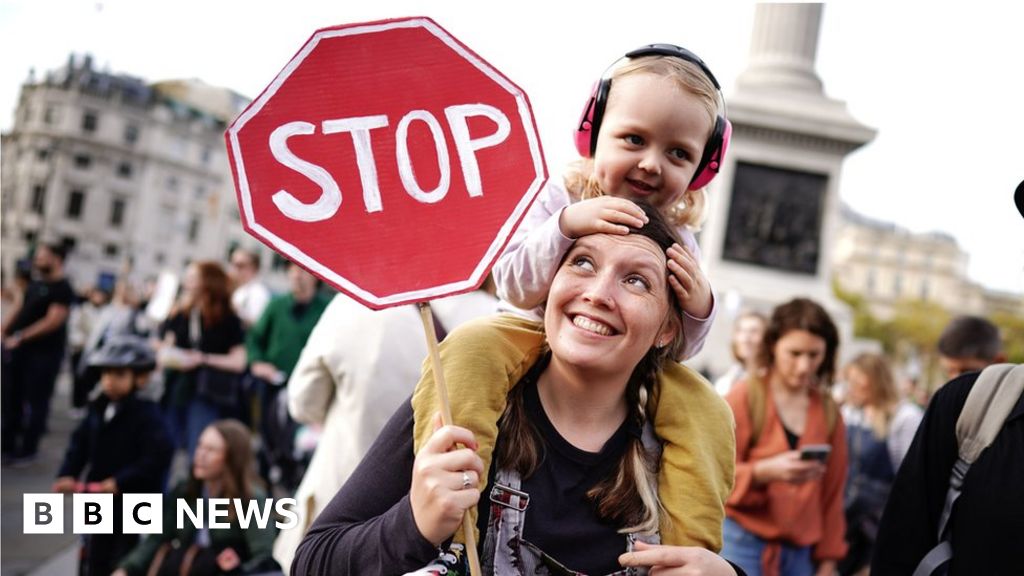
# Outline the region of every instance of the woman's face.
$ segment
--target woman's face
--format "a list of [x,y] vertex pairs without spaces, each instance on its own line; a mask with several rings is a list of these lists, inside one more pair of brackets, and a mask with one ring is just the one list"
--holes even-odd
[[193,474],[196,479],[203,481],[219,479],[225,472],[226,468],[227,444],[224,438],[214,427],[209,426],[202,432],[197,445],[193,459]]
[[739,319],[736,325],[733,337],[733,342],[736,356],[744,362],[749,362],[756,354],[762,340],[765,328],[764,322],[759,318],[755,316],[744,316]]
[[668,344],[676,333],[676,323],[670,320],[671,305],[666,278],[666,254],[656,243],[644,236],[596,234],[583,237],[576,241],[556,274],[550,290],[545,315],[545,329],[554,358],[580,369],[607,372],[623,371],[630,373],[652,346]]
[[824,339],[810,332],[803,330],[791,330],[783,335],[774,345],[774,363],[772,370],[775,377],[785,386],[793,390],[807,389],[816,382],[818,370],[824,360],[826,349],[826,343]]
[[856,406],[864,406],[872,403],[872,395],[870,378],[861,370],[855,366],[849,366],[846,371],[846,377],[848,388],[848,392],[847,401]]
[[193,298],[197,296],[200,288],[200,275],[197,267],[189,265],[187,268],[183,279],[182,288],[184,295],[189,298]]

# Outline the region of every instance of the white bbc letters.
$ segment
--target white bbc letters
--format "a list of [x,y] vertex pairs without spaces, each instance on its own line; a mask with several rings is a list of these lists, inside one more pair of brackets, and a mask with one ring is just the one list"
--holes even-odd
[[[239,525],[244,529],[263,529],[272,524],[279,530],[293,528],[298,525],[298,518],[294,510],[297,504],[294,498],[251,500],[220,498],[199,499],[191,502],[179,497],[175,502],[176,527],[182,530],[187,523],[196,528],[204,527],[204,518],[209,521],[205,526],[210,530],[229,529],[232,523],[226,520],[233,509]],[[85,493],[72,496],[72,525],[74,534],[113,534],[116,527],[114,494]],[[163,494],[135,494],[122,494],[121,531],[126,534],[161,534],[164,529],[163,519],[165,499]],[[60,494],[29,494],[23,496],[23,533],[28,534],[64,534],[64,496]]]
[[[451,164],[443,128],[437,118],[428,110],[411,110],[399,120],[395,134],[395,155],[397,171],[406,193],[418,202],[430,204],[441,201],[449,191],[451,179]],[[279,126],[271,133],[268,143],[271,153],[278,162],[307,178],[321,189],[321,195],[312,203],[303,202],[283,188],[271,196],[276,207],[288,218],[304,222],[315,222],[331,219],[342,204],[342,193],[334,177],[323,167],[298,157],[287,145],[291,137],[314,135],[316,131],[315,124],[303,121],[293,121]],[[483,187],[476,154],[480,150],[502,144],[511,133],[511,123],[502,111],[490,105],[477,103],[448,106],[444,111],[459,158],[460,166],[469,197],[483,196]],[[368,116],[325,120],[320,124],[324,135],[347,133],[351,135],[362,187],[364,208],[368,214],[384,210],[379,186],[378,166],[373,153],[371,130],[390,126],[387,115]],[[431,190],[424,190],[416,177],[409,152],[409,126],[414,121],[423,122],[431,133],[440,175],[437,185]],[[481,115],[494,122],[498,128],[492,134],[474,139],[469,135],[468,118]]]

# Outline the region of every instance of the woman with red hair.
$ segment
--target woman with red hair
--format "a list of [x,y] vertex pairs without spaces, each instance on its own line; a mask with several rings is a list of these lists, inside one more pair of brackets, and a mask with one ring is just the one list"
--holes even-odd
[[177,306],[163,326],[160,362],[167,375],[163,403],[169,408],[172,429],[179,444],[183,442],[190,456],[194,453],[201,431],[214,420],[235,415],[239,409],[238,396],[241,374],[247,365],[242,323],[230,306],[230,280],[221,265],[212,261],[201,261],[189,264],[184,277],[181,296]]

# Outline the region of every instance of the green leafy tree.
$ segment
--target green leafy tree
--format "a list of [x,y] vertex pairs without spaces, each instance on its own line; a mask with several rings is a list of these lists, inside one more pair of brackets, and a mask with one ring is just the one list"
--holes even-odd
[[999,328],[1003,339],[1004,349],[1008,362],[1017,363],[1024,363],[1024,316],[1003,313],[994,315],[990,318]]

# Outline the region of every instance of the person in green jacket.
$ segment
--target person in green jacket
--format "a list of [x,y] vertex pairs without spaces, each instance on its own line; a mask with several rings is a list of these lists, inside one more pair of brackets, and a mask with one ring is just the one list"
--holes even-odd
[[301,469],[293,454],[292,441],[297,426],[288,414],[284,398],[280,393],[286,384],[313,329],[330,302],[330,298],[318,290],[318,282],[316,278],[292,262],[288,270],[289,292],[273,298],[246,336],[246,346],[253,386],[252,393],[259,398],[259,415],[257,429],[261,437],[260,464],[261,475],[270,485],[272,478],[288,492],[294,492],[301,478]]
[[[242,526],[235,510],[234,498],[244,507],[257,506],[262,510],[267,506],[266,495],[251,481],[251,435],[246,427],[236,420],[219,420],[211,424],[202,432],[193,460],[190,476],[166,495],[163,513],[163,528],[161,533],[147,536],[121,560],[112,576],[175,575],[200,576],[218,574],[244,574],[280,569],[270,556],[276,529],[273,520],[260,527],[251,515],[246,526]],[[208,501],[212,498],[225,498],[231,500],[226,521],[230,527],[223,529],[211,529]],[[181,529],[177,527],[177,507],[179,499],[183,499],[193,514],[201,504],[206,522],[198,529],[186,514]]]

